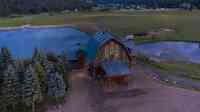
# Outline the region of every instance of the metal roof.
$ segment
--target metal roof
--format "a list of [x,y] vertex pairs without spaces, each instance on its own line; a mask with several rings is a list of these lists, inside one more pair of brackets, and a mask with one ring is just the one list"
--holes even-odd
[[111,40],[112,38],[113,40],[113,37],[111,33],[107,32],[97,32],[94,36],[94,37],[89,40],[85,48],[86,58],[87,56],[87,62],[89,63],[94,60],[95,60],[98,49],[107,42]]
[[133,56],[134,55],[136,55],[136,49],[135,44],[133,39],[121,38],[120,39],[121,43],[128,49],[129,53],[129,54]]
[[120,43],[124,46],[125,46],[125,47],[128,51],[130,55],[135,55],[135,47],[134,40],[132,39],[122,37],[124,38],[116,38],[111,34],[113,33],[107,32],[97,32],[94,38],[97,42],[98,40],[99,45],[97,46],[100,47],[106,43],[107,42],[111,40],[112,39]]
[[107,77],[118,76],[124,76],[129,75],[131,74],[131,70],[129,69],[128,64],[122,62],[118,60],[105,60],[107,61],[103,61],[101,64],[101,67],[105,70],[106,74]]
[[95,60],[98,49],[101,47],[107,42],[111,40],[114,40],[120,43],[122,44],[120,45],[123,45],[130,55],[135,55],[135,45],[133,39],[121,38],[116,38],[111,34],[113,33],[107,32],[97,32],[94,36],[94,37],[89,40],[86,47],[85,46],[85,51],[87,58],[88,62],[90,62],[94,60]]
[[103,45],[108,41],[112,39],[113,39],[113,35],[111,33],[107,32],[97,32],[94,37],[94,38],[98,43],[98,45],[99,47]]
[[91,38],[88,42],[86,46],[84,51],[87,59],[87,63],[89,63],[95,60],[96,58],[98,47],[98,42],[94,39]]

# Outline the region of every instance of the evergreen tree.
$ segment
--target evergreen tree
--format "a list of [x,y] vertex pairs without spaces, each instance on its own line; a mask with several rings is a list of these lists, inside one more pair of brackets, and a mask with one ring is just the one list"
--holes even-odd
[[[62,81],[64,82],[65,90],[67,90],[69,86],[68,77],[68,73],[67,73],[69,70],[68,62],[66,57],[67,56],[63,54],[59,56],[54,55],[56,54],[52,55],[53,54],[47,56],[48,58],[46,59],[48,59],[45,64],[45,68],[47,76],[47,79],[51,78],[51,75],[50,76],[49,78],[48,75],[50,74],[55,74],[60,76],[58,76],[60,81],[61,80],[62,80],[61,82],[62,84]],[[51,83],[56,83],[58,82],[53,82],[53,78],[51,81]],[[50,83],[47,80],[48,84]],[[56,75],[55,78],[57,77]]]
[[32,82],[33,90],[33,94],[32,109],[33,109],[32,112],[35,112],[35,105],[37,104],[34,104],[42,101],[42,95],[40,83],[37,75],[34,70],[32,66],[30,66],[28,67],[28,71],[33,77],[32,81],[33,83]]
[[[1,94],[2,88],[1,90],[3,83],[2,85],[3,81],[3,76],[4,78],[3,73],[6,69],[8,67],[6,66],[10,63],[7,63],[10,61],[7,61],[11,59],[11,56],[7,48],[3,48],[1,49],[0,58],[0,98],[1,96],[2,92]],[[1,97],[0,101],[2,99]]]
[[46,68],[47,75],[48,91],[48,96],[52,97],[58,99],[56,98],[64,97],[65,93],[66,93],[65,89],[66,89],[65,83],[62,75],[58,74],[58,71],[57,73],[53,65],[54,64],[48,64]]
[[8,65],[8,66],[3,75],[2,91],[2,101],[5,106],[4,106],[6,110],[12,110],[10,111],[14,112],[15,106],[18,102],[17,100],[19,96],[18,91],[17,93],[18,86],[19,88],[19,84],[18,75],[17,77],[15,69],[13,65]]
[[3,47],[5,48],[1,48],[0,60],[1,64],[0,62],[0,69],[2,70],[4,70],[8,67],[6,66],[13,63],[13,60],[10,52],[7,48]]
[[61,69],[61,73],[64,73],[62,74],[67,75],[70,70],[69,63],[67,59],[67,54],[66,53],[62,53],[59,57],[59,65],[60,63],[62,65]]
[[36,101],[40,102],[42,99],[42,97],[40,87],[39,81],[36,75],[34,70],[31,65],[27,65],[29,66],[26,68],[22,82],[23,82],[22,85],[22,94],[21,94],[23,102],[28,106],[32,106],[32,109],[35,109],[34,104],[35,106]]
[[61,76],[57,73],[50,73],[47,75],[48,85],[48,96],[52,97],[57,99],[58,98],[64,97],[66,92],[65,90],[66,86],[65,88],[65,83],[62,77],[63,76]]
[[66,91],[69,87],[69,81],[68,83],[70,68],[69,63],[67,59],[67,54],[66,53],[62,53],[59,57],[59,63],[57,67],[58,67],[57,72],[58,70],[59,74],[62,74],[66,85]]
[[40,54],[36,49],[36,51],[35,55],[33,57],[33,62],[32,64],[30,60],[15,60],[17,61],[12,60],[9,50],[6,48],[2,48],[0,56],[0,60],[3,64],[3,70],[1,71],[0,78],[0,109],[4,112],[16,112],[15,109],[19,110],[21,112],[28,112],[29,110],[26,109],[33,109],[30,111],[34,112],[35,112],[35,104],[38,103],[43,100],[42,97],[42,93],[56,99],[64,97],[66,92],[66,87],[68,87],[68,82],[62,77],[66,76],[68,69],[66,70],[68,64],[67,60],[65,56],[61,56],[59,57],[53,54],[47,56],[49,58],[46,58],[46,56]]
[[16,65],[17,70],[16,74],[17,73],[19,77],[20,87],[18,90],[19,95],[20,97],[20,101],[19,106],[20,112],[25,112],[29,111],[26,109],[31,109],[31,112],[34,112],[35,107],[35,103],[37,103],[41,101],[42,99],[41,87],[40,86],[39,80],[35,71],[29,62],[28,63],[23,60],[19,60],[15,63]]
[[42,64],[45,59],[45,55],[40,51],[36,48],[35,48],[32,59],[33,63],[38,63]]
[[25,66],[23,60],[18,60],[15,62],[16,70],[16,74],[17,74],[19,78],[18,77],[20,85],[18,90],[19,98],[19,102],[17,110],[19,110],[19,112],[30,112],[27,110],[27,106],[24,101],[25,97],[25,91],[26,93],[25,88],[24,84],[25,86],[24,81],[25,83],[24,79],[25,81],[25,70],[26,72]]
[[54,53],[50,52],[46,54],[47,60],[54,63],[58,63],[59,60],[57,55]]
[[[4,104],[2,102],[2,97],[3,99],[2,94],[2,89],[3,79],[3,75],[4,74],[0,73],[0,104]],[[0,110],[2,107],[2,105],[0,105]]]
[[37,63],[36,62],[34,66],[35,72],[39,80],[40,85],[42,93],[45,94],[47,91],[46,75],[44,67],[38,62]]

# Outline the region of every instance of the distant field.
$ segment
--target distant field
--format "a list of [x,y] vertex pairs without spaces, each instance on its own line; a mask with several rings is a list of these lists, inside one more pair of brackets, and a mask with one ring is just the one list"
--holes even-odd
[[111,31],[115,34],[119,36],[124,36],[128,34],[147,32],[151,30],[156,30],[162,28],[174,29],[174,32],[162,33],[155,36],[139,37],[135,40],[138,42],[145,42],[165,40],[171,40],[196,41],[200,41],[200,11],[195,11],[191,12],[187,11],[162,11],[164,12],[158,11],[137,11],[127,12],[129,11],[123,12],[116,11],[114,12],[92,12],[70,13],[66,13],[50,15],[47,14],[33,15],[26,16],[14,18],[0,18],[0,27],[17,26],[26,24],[39,25],[52,25],[71,24],[79,26],[81,30],[89,32],[93,32],[97,30],[96,26],[102,27],[106,27],[106,29]]

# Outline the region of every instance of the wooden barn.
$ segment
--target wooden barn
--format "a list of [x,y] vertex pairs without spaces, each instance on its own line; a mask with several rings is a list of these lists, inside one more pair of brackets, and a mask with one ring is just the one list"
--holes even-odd
[[70,34],[64,39],[69,40],[64,44],[69,48],[65,50],[69,64],[72,70],[73,69],[81,69],[87,67],[87,65],[92,65],[90,64],[96,65],[100,64],[100,62],[107,60],[112,60],[110,59],[116,60],[120,60],[120,61],[129,65],[129,67],[133,64],[132,55],[134,50],[132,50],[133,46],[133,40],[128,39],[124,38],[118,38],[114,36],[109,32],[97,32],[94,36],[90,36],[85,33],[78,31],[74,34]]
[[118,84],[125,83],[128,76],[131,75],[131,71],[130,69],[132,65],[132,62],[131,53],[124,43],[118,38],[113,36],[111,33],[107,32],[98,32],[94,37],[91,41],[88,42],[88,44],[86,52],[86,56],[90,66],[89,65],[89,70],[92,76],[95,76],[96,78],[100,78],[105,80],[105,82],[109,82]]
[[118,60],[108,60],[106,61],[100,62],[102,63],[98,65],[93,69],[95,69],[95,73],[97,77],[104,79],[104,83],[109,86],[114,84],[118,85],[122,85],[127,84],[129,74],[130,75],[131,75],[131,71],[129,67],[127,66],[129,65]]

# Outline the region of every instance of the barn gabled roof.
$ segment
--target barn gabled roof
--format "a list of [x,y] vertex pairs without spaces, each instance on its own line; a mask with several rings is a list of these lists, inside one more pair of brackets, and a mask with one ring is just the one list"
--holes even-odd
[[133,39],[121,38],[120,39],[121,43],[128,49],[130,55],[132,56],[136,55],[136,49],[135,44]]
[[97,32],[94,37],[94,38],[98,43],[98,45],[99,47],[103,45],[107,42],[115,38],[113,36],[110,32]]
[[112,33],[108,32],[97,32],[94,36],[94,37],[89,40],[85,50],[85,52],[89,62],[93,60],[95,60],[97,53],[98,49],[100,48],[108,42],[112,40],[118,43],[124,47],[127,52],[127,53],[130,57],[131,51],[132,50],[128,50],[130,49],[125,45],[128,43],[126,43],[119,38],[118,38],[114,36],[113,35]]
[[85,51],[88,63],[94,60],[95,60],[97,53],[98,49],[102,46],[107,42],[114,38],[111,33],[107,32],[97,32],[94,36],[94,37],[89,40],[87,45],[85,49]]
[[100,47],[107,43],[108,41],[113,40],[117,42],[123,46],[126,48],[124,49],[127,49],[129,55],[133,56],[137,53],[134,52],[136,51],[135,49],[135,45],[133,39],[134,38],[128,38],[122,37],[124,38],[118,38],[114,36],[113,35],[112,33],[108,32],[97,32],[95,36],[94,35],[94,39],[98,42],[98,47]]
[[101,64],[101,66],[104,70],[106,74],[105,73],[106,77],[120,76],[124,76],[129,75],[131,74],[131,70],[129,68],[128,64],[125,63],[118,60],[105,60],[107,61],[103,61]]

